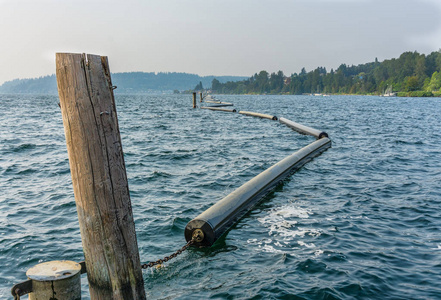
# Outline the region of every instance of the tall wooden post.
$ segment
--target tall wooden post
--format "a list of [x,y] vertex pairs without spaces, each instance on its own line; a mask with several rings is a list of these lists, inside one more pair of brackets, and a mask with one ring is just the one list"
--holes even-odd
[[56,70],[59,95],[74,191],[86,264],[91,299],[145,299],[144,286],[126,173],[115,104],[107,57],[80,54],[56,53]]
[[193,92],[193,108],[194,108],[198,107],[196,105],[196,92]]
[[200,102],[203,102],[203,93],[202,92],[198,93],[200,94]]

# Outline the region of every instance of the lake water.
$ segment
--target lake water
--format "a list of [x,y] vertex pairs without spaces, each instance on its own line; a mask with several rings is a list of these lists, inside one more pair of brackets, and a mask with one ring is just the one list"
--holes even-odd
[[[328,132],[334,145],[294,174],[241,220],[211,248],[189,250],[159,269],[143,271],[147,296],[152,299],[441,299],[441,100],[434,98],[392,98],[345,96],[316,97],[302,96],[218,96],[222,100],[234,103],[236,109],[272,114]],[[191,109],[191,95],[117,95],[116,100],[141,260],[143,264],[170,254],[185,244],[184,229],[188,221],[273,164],[312,142],[314,138],[300,135],[277,122],[230,113]],[[11,286],[26,279],[26,270],[38,263],[53,260],[84,260],[61,117],[57,96],[23,95],[0,95],[0,299],[9,299]],[[84,274],[82,280],[83,299],[88,299],[87,280]]]

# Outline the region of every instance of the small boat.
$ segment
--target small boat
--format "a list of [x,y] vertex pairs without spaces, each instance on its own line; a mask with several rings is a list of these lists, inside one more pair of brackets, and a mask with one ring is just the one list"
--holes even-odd
[[392,85],[389,85],[386,89],[383,95],[381,96],[386,97],[396,97],[396,93],[394,92],[392,92]]

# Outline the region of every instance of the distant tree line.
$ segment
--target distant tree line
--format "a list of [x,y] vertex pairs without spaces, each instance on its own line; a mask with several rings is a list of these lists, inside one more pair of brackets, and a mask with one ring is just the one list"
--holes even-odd
[[[128,72],[124,73],[112,73],[112,83],[117,86],[115,93],[154,93],[158,91],[173,91],[176,93],[193,88],[199,81],[200,85],[210,86],[214,76],[201,76],[194,74],[171,72],[162,72],[158,73],[150,72]],[[41,77],[30,79],[17,79],[6,82],[0,86],[0,93],[23,93],[46,94],[57,94],[57,84],[55,75]],[[243,76],[219,76],[218,79],[223,82],[247,79]]]
[[38,78],[30,79],[13,79],[15,80],[5,82],[4,84],[0,86],[0,92],[7,93],[24,93],[47,94],[53,94],[57,93],[57,83],[55,75],[51,75],[49,76],[43,76]]
[[337,94],[369,94],[376,95],[384,93],[387,87],[391,86],[394,92],[400,92],[401,96],[441,96],[441,50],[427,55],[416,52],[404,52],[399,58],[387,60],[380,63],[376,58],[374,62],[353,66],[342,64],[335,70],[328,71],[323,66],[307,73],[304,67],[300,73],[295,73],[288,77],[284,75],[282,71],[270,74],[266,71],[261,71],[242,81],[221,83],[217,78],[212,80],[212,92],[226,94],[309,94],[314,93]]
[[[144,72],[129,72],[127,73],[116,73],[112,74],[112,82],[118,87],[114,92],[121,93],[139,93],[153,91],[174,91],[175,93],[193,88],[198,82],[202,85],[209,86],[214,78],[214,76],[201,76],[194,74],[171,72],[164,72],[156,73],[152,72],[148,73]],[[246,78],[242,76],[219,76],[221,82],[242,80]]]

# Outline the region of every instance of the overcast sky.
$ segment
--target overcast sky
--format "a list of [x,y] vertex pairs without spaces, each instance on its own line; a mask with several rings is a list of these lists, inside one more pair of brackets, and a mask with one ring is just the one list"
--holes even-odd
[[281,70],[288,75],[300,71],[303,66],[309,71],[317,67],[336,68],[342,63],[350,65],[398,57],[402,52],[413,51],[428,54],[441,48],[441,0],[123,0],[0,0],[0,83],[17,78],[32,78],[55,73],[55,52],[89,53],[109,56],[111,72],[141,71],[150,72],[184,72],[202,75],[235,75],[250,76],[262,69],[272,73]]

